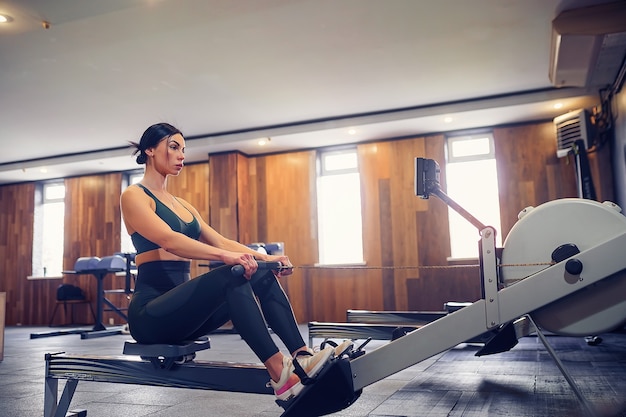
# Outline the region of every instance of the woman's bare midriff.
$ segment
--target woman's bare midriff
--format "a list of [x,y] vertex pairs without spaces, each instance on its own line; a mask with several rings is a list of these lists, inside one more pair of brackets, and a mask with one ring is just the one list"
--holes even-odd
[[189,259],[183,258],[166,251],[160,248],[152,250],[136,255],[135,262],[137,266],[138,266],[144,263],[156,261],[189,261]]

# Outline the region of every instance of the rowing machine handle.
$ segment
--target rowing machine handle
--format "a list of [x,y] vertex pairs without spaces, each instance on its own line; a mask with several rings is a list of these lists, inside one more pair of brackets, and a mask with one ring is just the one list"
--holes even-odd
[[[280,262],[273,262],[257,261],[258,266],[258,270],[267,270],[278,269],[282,266]],[[245,270],[243,266],[238,264],[231,267],[231,271],[232,275],[236,276],[240,276],[244,274]]]

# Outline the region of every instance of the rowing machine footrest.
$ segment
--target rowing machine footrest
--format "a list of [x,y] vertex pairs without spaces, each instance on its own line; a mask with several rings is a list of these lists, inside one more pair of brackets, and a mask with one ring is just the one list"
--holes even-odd
[[475,355],[479,357],[492,354],[500,353],[508,351],[518,344],[518,340],[513,322],[509,322],[496,332],[494,334]]
[[210,348],[210,339],[206,336],[190,341],[186,341],[180,344],[140,344],[134,341],[126,341],[124,345],[123,354],[139,356],[143,359],[150,360],[157,368],[168,369],[175,363],[182,363],[192,361],[195,357],[195,352],[208,349]]
[[281,417],[309,417],[320,416],[333,413],[346,408],[355,402],[361,394],[362,390],[355,392],[353,386],[353,381],[351,373],[350,361],[346,358],[334,359],[330,361],[315,378],[315,382],[305,386],[301,393],[296,397],[287,401],[276,400],[276,403],[285,410]]

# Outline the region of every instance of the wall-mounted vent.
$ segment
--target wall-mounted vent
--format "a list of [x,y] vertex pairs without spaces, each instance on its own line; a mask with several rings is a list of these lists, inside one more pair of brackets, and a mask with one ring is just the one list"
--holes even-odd
[[556,131],[557,143],[557,157],[565,157],[572,149],[576,140],[583,140],[586,149],[590,148],[593,141],[593,128],[588,111],[584,109],[573,111],[557,117],[553,120]]
[[624,62],[626,55],[626,1],[618,1],[563,11],[553,20],[552,25],[553,30],[551,48],[549,77],[553,85],[557,86],[598,87],[613,84]]

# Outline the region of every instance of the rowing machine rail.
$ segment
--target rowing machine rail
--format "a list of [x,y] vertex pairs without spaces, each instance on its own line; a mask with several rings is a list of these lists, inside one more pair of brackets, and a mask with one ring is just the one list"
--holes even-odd
[[[532,323],[531,314],[537,310],[572,296],[603,281],[614,281],[623,282],[624,276],[617,273],[626,269],[626,257],[622,256],[626,242],[626,218],[617,220],[619,227],[614,227],[612,233],[597,238],[595,243],[566,259],[533,273],[512,285],[499,289],[498,261],[494,243],[494,230],[464,216],[480,229],[480,268],[483,298],[460,310],[443,317],[352,361],[351,366],[355,390],[360,389],[477,336],[492,328],[509,323],[527,315]],[[439,190],[438,177],[438,166],[435,161],[418,158],[416,162],[416,194],[426,199],[430,194],[445,195]],[[593,410],[547,343],[546,339],[542,337],[543,342],[578,398],[587,414],[594,415]],[[594,211],[608,210],[599,203],[586,200],[585,204],[595,205]],[[573,272],[566,261],[574,261],[579,267]],[[543,336],[540,327],[534,325],[536,332]],[[572,201],[572,206],[580,203]]]
[[[74,355],[62,353],[45,353],[44,417],[65,417],[79,381],[108,382],[143,385],[266,394],[273,394],[272,389],[265,386],[269,376],[266,369],[263,365],[241,363],[188,361],[196,352],[210,347],[209,338],[205,338],[180,345],[139,345],[133,342],[125,342],[124,353],[131,356],[112,356]],[[274,269],[280,267],[280,263],[258,261],[259,269]],[[233,275],[243,275],[243,268],[239,264],[230,268]],[[66,380],[60,400],[58,396],[58,382],[61,378]]]

